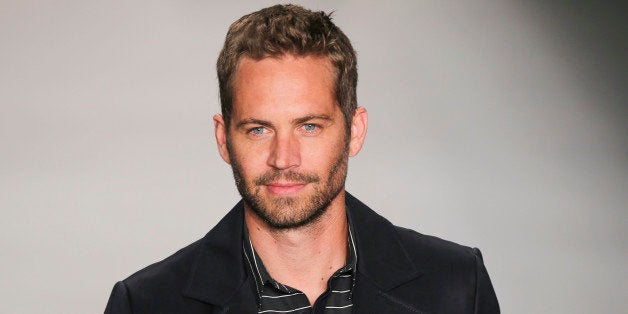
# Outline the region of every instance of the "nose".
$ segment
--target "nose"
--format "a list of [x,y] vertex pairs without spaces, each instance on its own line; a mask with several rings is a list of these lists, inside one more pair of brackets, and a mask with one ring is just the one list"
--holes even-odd
[[301,161],[300,156],[300,143],[294,134],[281,134],[277,133],[273,140],[268,160],[268,165],[276,169],[281,170],[287,169],[299,166]]

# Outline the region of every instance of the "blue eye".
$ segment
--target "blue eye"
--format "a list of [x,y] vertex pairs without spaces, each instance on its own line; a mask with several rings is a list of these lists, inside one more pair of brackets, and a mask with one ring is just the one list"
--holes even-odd
[[250,132],[255,135],[262,135],[264,133],[265,129],[264,127],[254,127],[256,128],[252,128]]
[[310,132],[315,130],[317,126],[314,124],[306,124],[303,126],[306,131]]

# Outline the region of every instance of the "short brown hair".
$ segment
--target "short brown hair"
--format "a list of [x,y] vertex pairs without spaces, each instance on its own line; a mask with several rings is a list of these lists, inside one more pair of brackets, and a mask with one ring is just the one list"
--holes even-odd
[[276,57],[288,54],[299,56],[315,55],[328,57],[334,67],[335,73],[335,96],[343,114],[347,131],[350,130],[351,120],[357,106],[356,88],[357,84],[357,63],[356,54],[348,38],[331,20],[331,15],[321,11],[315,12],[296,5],[275,5],[243,16],[231,25],[226,36],[225,42],[217,61],[217,68],[221,105],[221,109],[227,129],[230,123],[234,91],[232,81],[240,60],[244,56],[257,60],[269,57]]

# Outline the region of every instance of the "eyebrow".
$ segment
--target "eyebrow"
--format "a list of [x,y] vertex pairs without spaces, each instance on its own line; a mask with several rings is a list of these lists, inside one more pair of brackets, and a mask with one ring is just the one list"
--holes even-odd
[[273,126],[271,125],[273,124],[268,121],[252,118],[248,118],[240,121],[236,124],[236,128],[238,128],[239,129],[248,124],[258,124],[264,126]]
[[[252,118],[247,118],[240,121],[236,124],[236,128],[240,129],[241,128],[248,124],[255,124],[263,126],[272,127],[273,125],[271,122],[264,120]],[[294,124],[301,124],[311,120],[315,120],[317,119],[321,120],[332,121],[332,118],[328,115],[323,114],[319,115],[309,115],[302,117],[293,119],[292,122]]]
[[330,116],[323,114],[321,115],[310,115],[299,118],[293,119],[292,122],[294,124],[301,124],[308,121],[313,120],[319,119],[320,120],[332,121],[332,119]]

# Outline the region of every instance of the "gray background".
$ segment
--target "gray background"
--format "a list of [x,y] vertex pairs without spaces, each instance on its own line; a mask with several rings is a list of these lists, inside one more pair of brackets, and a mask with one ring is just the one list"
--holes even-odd
[[[359,101],[370,113],[369,135],[362,153],[351,160],[347,189],[395,223],[464,244],[481,248],[504,313],[619,313],[628,311],[627,230],[628,181],[627,36],[626,7],[606,3],[554,4],[537,1],[503,2],[383,1],[322,1],[304,3],[312,9],[336,10],[335,22],[348,34],[359,54]],[[214,63],[229,24],[242,15],[272,3],[265,1],[231,1],[220,4],[204,1],[24,1],[0,0],[0,246],[0,313],[101,313],[114,282],[203,236],[238,199],[228,166],[218,157],[213,137],[212,115],[219,111]]]

